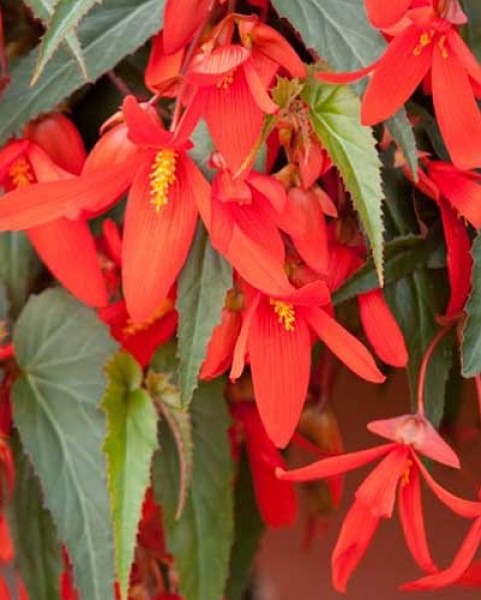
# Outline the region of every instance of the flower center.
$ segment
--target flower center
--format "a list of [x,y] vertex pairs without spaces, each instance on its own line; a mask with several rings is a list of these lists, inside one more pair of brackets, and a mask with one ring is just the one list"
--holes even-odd
[[151,197],[150,202],[154,207],[155,211],[158,213],[162,207],[168,203],[168,193],[170,186],[174,184],[176,180],[176,166],[177,152],[172,149],[164,149],[157,152],[152,167],[150,174],[150,193]]
[[283,325],[286,331],[294,331],[295,315],[295,310],[292,304],[270,298],[269,303],[271,304],[280,324]]
[[432,31],[425,31],[420,34],[418,45],[414,48],[413,53],[416,56],[420,56],[424,49],[431,44],[435,33],[432,29]]
[[22,157],[17,160],[11,167],[9,171],[9,175],[12,181],[13,185],[17,188],[26,186],[32,184],[34,181],[34,177],[29,164],[26,159]]
[[223,78],[216,83],[217,90],[218,89],[226,90],[229,89],[233,82],[236,69],[233,69],[227,73]]
[[414,447],[415,448],[419,447],[423,443],[426,433],[426,425],[424,420],[412,416],[405,419],[399,427],[398,432],[398,438],[400,442]]

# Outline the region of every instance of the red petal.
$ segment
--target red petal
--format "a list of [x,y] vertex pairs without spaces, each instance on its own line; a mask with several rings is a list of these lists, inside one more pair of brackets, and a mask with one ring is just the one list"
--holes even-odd
[[447,36],[449,43],[449,49],[453,52],[458,63],[462,65],[467,71],[470,77],[481,86],[481,67],[476,58],[463,40],[458,32],[454,27],[448,31]]
[[481,183],[474,173],[460,171],[451,165],[446,163],[438,162],[429,162],[429,175],[444,196],[457,211],[460,214],[464,217],[476,228],[481,228]]
[[374,516],[381,517],[390,518],[393,512],[398,483],[405,470],[409,465],[407,458],[409,454],[408,448],[404,446],[398,446],[389,453],[373,470],[362,483],[356,492],[356,499],[367,507]]
[[462,517],[470,519],[481,517],[481,502],[470,501],[459,497],[453,494],[444,488],[434,480],[429,472],[424,466],[421,460],[413,453],[412,457],[420,471],[422,476],[432,491],[440,501],[456,514]]
[[175,84],[179,79],[181,68],[185,53],[183,49],[173,54],[166,54],[164,49],[163,36],[163,30],[153,38],[149,61],[145,71],[145,82],[148,88],[155,93],[159,93],[163,95],[170,95]]
[[[459,169],[468,169],[481,166],[481,158],[479,150],[481,143],[481,117],[469,79],[462,64],[460,64],[454,52],[447,46],[442,50],[437,44],[433,58],[432,84],[434,108],[441,132],[453,162]],[[452,90],[456,90],[455,95]]]
[[308,328],[303,318],[296,317],[293,330],[287,331],[266,299],[263,299],[254,315],[249,334],[248,345],[255,396],[261,418],[269,436],[276,446],[285,447],[291,438],[299,419],[305,400],[309,380],[311,357],[311,343]]
[[186,81],[197,86],[214,86],[226,76],[235,70],[247,60],[249,59],[250,55],[249,51],[241,45],[233,45],[220,46],[216,48],[211,52],[207,54],[201,53],[194,57],[186,74]]
[[191,39],[206,18],[211,4],[211,0],[167,0],[164,11],[164,39],[165,49],[168,54],[172,54],[182,49]]
[[275,211],[280,214],[285,210],[287,199],[285,190],[281,183],[272,176],[261,174],[251,170],[248,177],[248,184],[266,199],[267,199]]
[[247,450],[252,473],[255,493],[260,512],[265,523],[269,526],[275,528],[291,525],[295,522],[297,513],[297,502],[294,487],[290,482],[280,481],[275,475],[276,468],[282,468],[286,465],[271,440],[270,440],[255,408],[247,405],[237,405],[234,410],[235,415],[244,425],[246,436]]
[[[362,102],[361,120],[364,125],[373,125],[385,120],[397,112],[410,97],[430,69],[432,58],[432,43],[424,48],[418,56],[414,53],[419,44],[422,31],[415,26],[411,26],[393,39],[377,67],[368,86]],[[399,77],[400,72],[403,76]]]
[[308,321],[311,326],[319,337],[333,353],[341,359],[351,370],[364,379],[377,383],[381,383],[385,380],[385,376],[378,369],[372,356],[363,344],[342,327],[338,322],[327,314],[324,310],[311,308],[308,314]]
[[134,96],[128,96],[123,100],[122,109],[128,128],[128,136],[131,141],[136,144],[155,147],[171,145],[172,137],[172,133],[165,130],[152,107],[142,107]]
[[235,71],[233,83],[226,89],[210,88],[206,92],[207,99],[204,115],[215,145],[224,158],[231,172],[236,173],[240,169],[257,142],[262,130],[264,119],[264,114],[255,101],[246,80],[243,68]]
[[23,155],[25,151],[29,148],[30,144],[29,140],[13,140],[0,149],[0,181],[4,179],[8,173],[9,169],[18,158]]
[[397,448],[399,444],[387,444],[368,449],[326,458],[304,467],[289,471],[278,470],[277,475],[280,479],[292,481],[309,481],[317,479],[323,479],[343,474],[356,469],[369,463],[383,456]]
[[470,251],[471,249],[471,243],[465,226],[448,204],[442,201],[440,206],[443,225],[447,249],[447,265],[451,292],[448,306],[446,312],[446,316],[456,315],[462,311],[468,299],[471,286],[471,273],[473,262]]
[[[12,561],[14,556],[14,551],[7,523],[2,513],[0,511],[0,565],[3,563],[8,563]],[[1,600],[1,587],[0,589],[0,600]]]
[[244,369],[247,350],[247,342],[251,326],[261,298],[261,294],[257,293],[251,300],[245,312],[241,329],[234,349],[234,353],[231,370],[229,376],[232,381],[236,380],[242,373]]
[[22,187],[7,194],[0,199],[0,231],[19,230],[34,227],[64,216],[76,217],[84,210],[94,211],[106,208],[114,203],[124,193],[131,183],[132,175],[139,163],[139,157],[134,157],[130,162],[119,165],[108,170],[92,171],[77,178],[73,178],[68,180],[43,183]]
[[432,558],[427,541],[425,528],[421,494],[420,477],[418,469],[414,466],[410,468],[408,477],[401,480],[399,490],[399,513],[405,539],[412,556],[422,571],[431,572],[436,572],[438,569]]
[[398,367],[405,367],[409,358],[403,335],[395,319],[380,290],[374,290],[358,296],[361,321],[368,340],[381,360],[390,365]]
[[222,320],[220,324],[215,327],[208,345],[206,358],[202,366],[200,373],[200,378],[206,380],[215,378],[219,376],[227,370],[232,361],[233,356],[236,343],[240,333],[242,323],[240,313],[224,308],[222,311]]
[[0,575],[0,600],[11,600],[11,596],[9,590],[9,588],[6,581],[3,577],[4,576]]
[[82,170],[86,157],[86,153],[81,136],[73,123],[66,117],[60,113],[56,113],[34,122],[28,125],[26,129],[25,134],[30,140],[42,148],[55,163],[63,169],[73,174],[79,175]]
[[86,304],[97,307],[106,305],[108,301],[107,293],[97,254],[94,240],[86,221],[74,221],[63,218],[28,230],[28,237],[43,261],[54,275],[73,295]]
[[361,503],[356,501],[351,507],[344,520],[331,560],[333,586],[339,592],[345,592],[348,581],[357,566],[363,557],[376,531],[379,524],[379,518],[372,515],[368,508]]
[[481,541],[481,519],[476,519],[472,525],[457,554],[451,565],[446,569],[402,586],[402,590],[433,590],[448,586],[456,583],[467,570],[473,559]]
[[251,60],[248,60],[243,63],[243,69],[246,80],[253,98],[260,109],[267,114],[273,114],[278,110],[278,106],[269,95]]
[[115,166],[123,163],[142,153],[138,146],[130,141],[128,137],[128,130],[126,124],[122,123],[106,132],[99,140],[90,152],[87,159],[83,172],[84,174],[93,171],[100,171],[106,169],[110,169]]
[[329,83],[338,84],[345,84],[354,82],[364,77],[373,71],[376,67],[378,62],[353,72],[341,72],[337,73],[324,71],[318,72],[316,73],[315,77],[321,81]]
[[387,3],[386,0],[365,0],[366,8],[369,18],[374,27],[381,29],[385,29],[397,23],[404,15],[410,6],[412,0],[389,0]]
[[142,322],[148,320],[168,293],[185,261],[194,235],[197,218],[197,213],[190,173],[190,168],[196,168],[187,157],[181,155],[177,158],[176,171],[176,181],[170,186],[168,194],[168,203],[157,213],[151,203],[149,174],[151,166],[147,165],[140,169],[133,184],[126,209],[122,260],[123,266],[123,285],[128,311],[134,322]]
[[327,273],[329,260],[327,230],[324,214],[315,193],[309,190],[305,191],[300,188],[292,188],[288,195],[288,202],[284,220],[286,226],[290,221],[297,223],[305,222],[305,231],[291,233],[291,237],[298,252],[307,265],[319,274]]

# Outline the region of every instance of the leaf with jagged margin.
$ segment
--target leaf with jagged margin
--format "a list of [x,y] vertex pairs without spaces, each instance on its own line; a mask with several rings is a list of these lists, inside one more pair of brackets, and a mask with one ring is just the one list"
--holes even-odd
[[[92,10],[81,23],[77,33],[82,46],[90,81],[92,82],[111,69],[122,59],[136,50],[161,28],[163,11],[165,0],[103,0],[102,5]],[[5,91],[0,104],[0,144],[13,135],[21,132],[23,125],[40,114],[51,110],[85,83],[74,58],[69,52],[60,49],[48,64],[34,86],[29,86],[37,53],[35,48],[29,55],[18,61],[11,71],[12,81]]]
[[[25,0],[26,4],[31,8],[36,18],[41,20],[45,25],[49,22],[54,12],[55,0]],[[84,77],[87,78],[87,73],[80,43],[74,31],[73,30],[65,34],[63,41],[65,42],[77,62]]]
[[161,449],[154,457],[153,480],[156,497],[164,512],[168,548],[174,554],[179,581],[180,593],[185,600],[217,600],[222,597],[229,572],[229,557],[234,535],[233,496],[233,465],[228,434],[230,421],[223,393],[224,381],[220,379],[209,383],[201,383],[195,394],[190,408],[193,422],[194,460],[193,480],[185,508],[180,519],[176,520],[177,494],[179,483],[179,466],[175,443],[166,424],[161,422],[159,437]]
[[62,290],[48,290],[37,296],[30,297],[14,329],[13,339],[20,375],[13,388],[14,420],[25,449],[41,482],[47,507],[51,513],[60,539],[67,546],[73,563],[75,580],[82,597],[91,600],[114,600],[114,553],[110,505],[107,484],[106,463],[101,447],[105,436],[105,417],[98,405],[105,390],[106,380],[103,368],[118,347],[94,312],[78,302]]
[[[436,233],[425,238],[417,235],[409,235],[393,239],[385,244],[385,256],[384,273],[385,285],[392,283],[423,267],[444,251],[442,238],[438,229]],[[380,287],[372,259],[370,259],[359,269],[338,289],[333,294],[333,304],[339,304],[353,298],[358,295]]]
[[150,481],[150,470],[153,453],[157,447],[157,414],[150,395],[142,388],[143,374],[141,367],[129,353],[121,352],[113,357],[106,367],[108,386],[101,405],[107,416],[107,433],[104,443],[104,449],[108,464],[108,481],[112,510],[117,575],[122,599],[127,599],[130,573],[134,557],[134,553],[144,497]]
[[[372,27],[368,21],[363,0],[272,0],[273,6],[281,16],[286,17],[300,34],[307,47],[314,49],[321,58],[327,60],[335,71],[356,71],[375,62],[385,50],[386,42],[377,30]],[[415,138],[404,108],[385,122],[391,133],[401,147],[412,172],[415,176],[418,163]],[[360,93],[367,83],[363,80],[353,86]]]
[[[193,453],[192,422],[190,412],[182,408],[179,388],[173,381],[176,375],[168,371],[158,372],[152,369],[147,376],[147,386],[171,432],[176,444],[179,463],[179,487],[176,518],[180,518],[184,509],[191,482],[193,469]],[[174,346],[169,351],[175,352]],[[175,353],[172,358],[175,359]],[[178,365],[176,361],[176,370]]]
[[61,550],[52,517],[45,507],[40,483],[16,433],[11,436],[11,446],[14,460],[15,472],[15,485],[13,498],[7,506],[6,514],[10,527],[15,549],[15,563],[28,592],[29,600],[60,600],[60,575],[63,568]]
[[311,123],[316,134],[343,178],[343,182],[350,194],[354,205],[359,215],[364,229],[370,241],[373,258],[381,286],[383,281],[383,236],[382,203],[383,197],[381,173],[381,164],[376,148],[376,143],[371,128],[360,125],[360,102],[352,90],[347,87],[324,84],[311,78],[305,85],[302,96],[309,107]]
[[205,359],[208,344],[214,328],[220,321],[227,291],[232,287],[232,266],[213,248],[203,225],[199,223],[194,240],[185,265],[179,277],[177,308],[179,315],[178,342],[178,352],[180,359],[178,384],[180,389],[182,406],[187,407],[198,384],[198,375],[202,364]]
[[481,235],[478,235],[473,244],[471,252],[473,258],[472,289],[470,297],[466,307],[466,312],[467,316],[462,333],[461,359],[463,376],[468,378],[472,377],[481,372]]

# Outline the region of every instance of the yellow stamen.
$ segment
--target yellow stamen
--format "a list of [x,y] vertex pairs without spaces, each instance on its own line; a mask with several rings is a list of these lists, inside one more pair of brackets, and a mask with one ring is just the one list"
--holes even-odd
[[413,53],[416,56],[420,56],[424,49],[432,43],[432,41],[434,34],[433,32],[423,32],[420,36],[418,45],[414,48]]
[[169,297],[161,303],[161,304],[147,320],[140,323],[134,323],[133,321],[129,320],[123,329],[123,334],[129,336],[139,333],[146,330],[157,321],[161,319],[171,311],[174,307],[174,302]]
[[272,299],[268,300],[273,307],[274,311],[278,317],[278,322],[283,325],[286,331],[294,331],[295,315],[295,310],[293,305],[279,300]]
[[226,90],[232,85],[234,79],[235,69],[234,69],[230,71],[219,81],[216,84],[217,89],[221,89]]
[[22,157],[17,160],[12,166],[9,171],[9,175],[12,180],[13,185],[17,188],[26,186],[32,184],[34,181],[34,177],[29,164],[26,159]]
[[446,47],[446,37],[444,34],[439,40],[438,44],[441,52],[441,56],[444,58],[448,58],[448,51]]
[[159,212],[161,208],[168,203],[168,195],[169,187],[175,183],[176,179],[176,166],[177,152],[172,149],[164,149],[157,152],[152,167],[150,175],[150,192],[151,198],[150,202],[154,207],[155,211]]
[[413,465],[413,461],[409,459],[408,459],[405,466],[400,479],[400,483],[401,487],[402,487],[406,486],[409,482],[411,469]]

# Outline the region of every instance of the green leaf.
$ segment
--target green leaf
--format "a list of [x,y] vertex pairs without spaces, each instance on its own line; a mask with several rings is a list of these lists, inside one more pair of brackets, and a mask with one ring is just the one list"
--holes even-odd
[[121,599],[127,598],[130,572],[132,565],[143,501],[150,479],[150,469],[153,453],[157,446],[157,414],[149,394],[141,388],[143,377],[141,366],[127,353],[123,352],[116,355],[106,367],[109,383],[102,401],[102,406],[107,416],[107,435],[104,442],[104,451],[107,457],[108,467],[108,482],[112,507],[117,577],[119,582]]
[[194,455],[194,468],[192,484],[185,508],[180,519],[176,521],[177,491],[179,484],[179,473],[178,460],[175,444],[166,424],[161,424],[160,433],[161,452],[156,453],[154,460],[154,487],[157,499],[163,507],[168,547],[175,557],[181,595],[186,600],[219,600],[223,595],[229,569],[229,556],[233,538],[233,468],[228,433],[230,422],[223,394],[224,383],[221,379],[207,384],[202,383],[195,394],[191,407],[193,425]]
[[[102,0],[57,0],[51,19],[49,19],[47,30],[42,40],[39,51],[35,70],[32,79],[32,84],[36,81],[42,72],[45,66],[62,42],[68,39],[69,35],[73,35],[75,29],[81,20],[94,5]],[[74,55],[81,68],[83,76],[87,79],[87,72],[80,48],[77,41],[76,51],[80,50],[80,57],[75,51]]]
[[[103,0],[102,5],[94,9],[83,21],[78,30],[78,36],[82,45],[90,81],[94,81],[111,69],[123,58],[137,49],[150,37],[161,28],[164,0]],[[30,120],[40,114],[51,110],[85,83],[73,56],[68,52],[60,49],[46,67],[36,83],[30,86],[36,55],[35,50],[15,65],[11,72],[12,82],[5,91],[0,106],[0,144],[13,134],[20,133],[23,126]]]
[[465,322],[462,335],[461,358],[463,376],[469,378],[481,372],[481,235],[478,235],[473,244],[471,252],[474,261],[472,277],[472,289],[470,297],[466,307],[467,318]]
[[63,569],[60,544],[57,538],[55,527],[50,514],[44,506],[41,487],[31,464],[22,447],[18,435],[14,434],[11,439],[11,444],[15,468],[16,478],[13,498],[7,506],[7,517],[11,530],[15,548],[15,562],[29,595],[30,600],[60,600],[60,575]]
[[470,48],[475,55],[478,61],[481,61],[481,7],[478,0],[462,0],[462,6],[468,17],[468,22],[464,28],[463,28],[466,40]]
[[303,97],[310,109],[311,122],[317,135],[341,174],[345,185],[351,195],[354,205],[360,216],[362,224],[370,241],[374,261],[381,286],[383,279],[383,227],[381,206],[383,197],[381,177],[381,164],[376,149],[375,140],[371,129],[360,124],[360,102],[350,88],[340,86],[326,85],[311,79],[304,88]]
[[[168,372],[160,372],[150,371],[147,378],[147,385],[150,392],[168,426],[176,444],[179,463],[179,494],[176,513],[176,519],[180,518],[185,506],[187,495],[191,482],[193,470],[193,447],[191,414],[182,408],[179,388],[172,381],[176,376]],[[176,370],[179,365],[176,361]]]
[[42,270],[42,266],[34,250],[24,232],[6,232],[0,234],[0,276],[6,287],[12,315],[12,317],[17,317],[25,303],[34,282]]
[[[409,353],[408,373],[413,411],[417,406],[416,400],[419,371],[422,359],[430,343],[440,328],[436,320],[436,314],[440,314],[440,308],[436,303],[439,297],[439,290],[444,288],[439,284],[435,285],[433,274],[422,268],[409,276],[385,288],[385,295],[403,332]],[[449,374],[453,356],[453,336],[447,336],[437,347],[428,365],[424,390],[424,401],[427,415],[434,426],[438,426],[443,415],[447,381]]]
[[[32,10],[35,17],[47,24],[50,20],[54,12],[55,0],[25,0],[26,2]],[[77,62],[84,77],[87,78],[86,68],[81,49],[80,43],[74,31],[69,31],[64,37],[64,41]]]
[[[404,277],[427,264],[429,260],[439,252],[443,245],[442,236],[433,234],[425,238],[421,236],[409,235],[391,240],[385,244],[385,255],[384,276],[386,285]],[[353,298],[359,294],[378,288],[379,284],[373,260],[369,259],[366,264],[355,272],[333,295],[333,304],[339,304]]]
[[193,393],[197,386],[199,370],[205,358],[208,343],[214,328],[220,321],[227,291],[232,285],[232,268],[220,254],[212,247],[204,227],[199,224],[188,258],[179,278],[177,309],[179,313],[178,350],[180,361],[178,382],[181,394],[181,402],[184,407],[190,403]]
[[21,373],[13,388],[14,419],[24,446],[41,481],[45,496],[46,505],[52,514],[60,538],[68,547],[73,563],[76,583],[82,596],[90,600],[113,600],[114,560],[110,507],[106,481],[106,468],[102,447],[105,431],[105,418],[98,405],[104,391],[106,382],[103,366],[118,347],[93,311],[80,304],[67,294],[59,290],[48,290],[40,295],[31,297],[24,309],[14,330],[13,341]]
[[235,538],[230,560],[229,577],[226,590],[226,600],[242,600],[245,591],[248,586],[250,573],[253,561],[261,539],[265,526],[259,512],[253,486],[252,478],[246,452],[244,451],[241,456],[235,494]]
[[287,18],[299,32],[307,47],[315,50],[321,57],[329,62],[336,71],[354,71],[367,66],[377,60],[383,52],[386,45],[378,31],[372,27],[368,21],[364,6],[364,0],[273,0],[272,4],[280,16]]
[[386,121],[385,124],[393,137],[399,145],[404,155],[413,178],[417,181],[418,177],[417,173],[419,164],[416,141],[412,127],[407,116],[406,111],[403,107],[401,110]]

